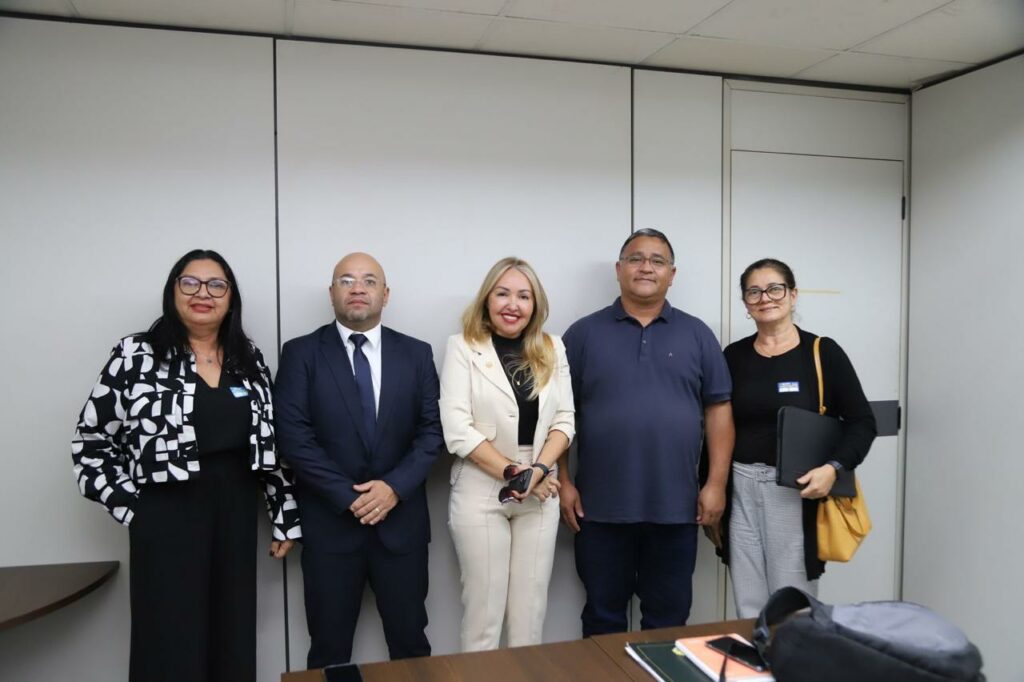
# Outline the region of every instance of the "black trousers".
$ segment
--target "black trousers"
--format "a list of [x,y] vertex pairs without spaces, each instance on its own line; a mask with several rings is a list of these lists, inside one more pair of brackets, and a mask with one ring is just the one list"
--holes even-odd
[[256,678],[256,560],[257,520],[256,481],[246,453],[225,453],[203,458],[199,477],[186,481],[143,485],[130,528],[130,575],[131,631],[130,682],[254,682]]
[[427,618],[425,603],[428,590],[427,546],[406,554],[393,554],[381,544],[375,533],[371,533],[364,547],[353,553],[344,554],[319,551],[304,545],[301,561],[303,571],[306,614],[311,643],[306,666],[311,669],[350,661],[354,635],[365,586],[369,584],[374,593],[391,660],[430,655],[431,648],[425,633]]
[[627,612],[630,599],[634,593],[640,598],[641,626],[644,630],[685,625],[689,615],[692,599],[692,582],[697,550],[697,528],[696,524],[604,523],[580,519],[581,531],[575,535],[575,554],[577,570],[586,591],[586,602],[581,616],[583,636],[589,636],[626,631],[628,627]]

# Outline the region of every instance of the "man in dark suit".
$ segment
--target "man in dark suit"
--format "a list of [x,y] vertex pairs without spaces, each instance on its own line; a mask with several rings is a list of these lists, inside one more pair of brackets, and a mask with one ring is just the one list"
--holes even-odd
[[368,581],[375,594],[391,659],[430,655],[431,649],[425,633],[427,617],[424,603],[428,587],[427,546],[431,535],[424,482],[443,444],[438,408],[439,386],[430,345],[381,326],[381,312],[390,297],[381,265],[368,254],[352,253],[337,263],[329,290],[337,321],[285,344],[274,391],[276,433],[280,451],[297,475],[297,496],[302,515],[304,542],[302,557],[306,613],[311,645],[306,662],[310,669],[349,661],[364,587]]

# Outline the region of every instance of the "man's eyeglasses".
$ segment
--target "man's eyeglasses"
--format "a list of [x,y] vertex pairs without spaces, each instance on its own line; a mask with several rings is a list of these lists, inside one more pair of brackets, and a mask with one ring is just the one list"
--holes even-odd
[[781,283],[773,283],[763,289],[756,287],[752,287],[744,290],[743,295],[744,302],[751,305],[757,304],[762,300],[762,296],[766,294],[770,301],[778,301],[782,299],[786,296],[789,289],[788,285]]
[[380,285],[379,279],[371,277],[366,277],[361,279],[357,279],[349,276],[342,276],[335,279],[332,283],[343,289],[351,289],[358,283],[362,285],[365,289],[376,290]]
[[177,283],[180,291],[185,295],[189,296],[198,294],[202,287],[205,285],[209,295],[214,298],[220,298],[226,295],[230,289],[230,282],[219,278],[212,278],[208,280],[203,280],[190,276],[178,276]]
[[624,263],[633,268],[641,267],[645,262],[649,262],[653,269],[660,270],[672,265],[671,261],[659,255],[654,255],[647,257],[639,253],[634,253],[619,259]]

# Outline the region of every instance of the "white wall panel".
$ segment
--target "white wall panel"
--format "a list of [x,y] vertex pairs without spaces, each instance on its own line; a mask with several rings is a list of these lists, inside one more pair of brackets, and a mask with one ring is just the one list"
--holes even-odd
[[1019,57],[917,93],[913,99],[913,188],[911,245],[910,334],[904,597],[933,607],[960,625],[982,650],[989,680],[1020,680],[1021,668],[1017,638],[1011,635],[1024,604],[1019,575],[1024,556],[1016,513],[1024,474],[1020,430],[1020,389],[1024,368],[1020,306],[1020,254],[1024,249],[1024,114],[1024,57]]
[[721,328],[721,172],[722,80],[717,77],[659,72],[637,71],[634,77],[634,223],[636,229],[651,227],[662,230],[669,236],[676,251],[677,274],[669,296],[674,305],[702,319],[720,336]]
[[731,94],[732,100],[731,131],[732,149],[739,150],[903,160],[906,156],[907,107],[905,103],[856,99],[856,92],[837,97],[831,90],[814,95],[806,91],[802,94],[751,91],[734,89]]
[[[219,249],[234,267],[244,295],[247,329],[272,359],[275,355],[275,294],[272,59],[272,41],[263,39],[0,19],[0,287],[3,291],[0,411],[5,442],[0,494],[7,517],[0,566],[119,559],[123,566],[112,582],[71,607],[4,633],[0,641],[0,679],[17,680],[77,679],[104,682],[125,678],[128,659],[128,534],[97,505],[80,498],[71,471],[70,438],[80,410],[112,346],[120,336],[146,328],[160,313],[161,288],[172,263],[190,248]],[[271,673],[283,668],[282,619],[276,598],[260,605],[261,667]],[[280,574],[263,549],[259,554],[261,594],[280,594]]]
[[[612,264],[629,229],[629,72],[622,68],[519,59],[282,41],[278,43],[278,75],[282,334],[286,340],[332,320],[327,291],[333,264],[348,251],[365,250],[380,258],[392,292],[384,323],[433,344],[437,365],[442,364],[445,337],[458,331],[458,319],[489,267],[501,257],[515,253],[535,265],[552,302],[548,329],[559,334],[575,319],[609,303],[618,292]],[[450,457],[445,455],[428,483],[433,533],[430,554],[429,636],[436,654],[456,651],[461,614],[459,570],[446,525]],[[559,537],[545,633],[546,641],[578,638],[583,594],[573,564],[571,539],[563,527]],[[356,637],[355,660],[363,661],[387,658],[374,602],[367,596]],[[291,587],[293,663],[302,661],[308,646],[301,603],[301,580],[296,570]]]
[[[676,255],[677,274],[668,297],[672,304],[702,319],[721,340],[722,218],[722,165],[721,161],[722,103],[722,79],[717,77],[644,71],[634,73],[633,134],[634,178],[634,225],[637,229],[651,227],[662,230],[672,240]],[[701,535],[698,545],[698,560],[694,578],[694,600],[690,619],[692,623],[720,620],[723,614],[724,572],[711,544]]]

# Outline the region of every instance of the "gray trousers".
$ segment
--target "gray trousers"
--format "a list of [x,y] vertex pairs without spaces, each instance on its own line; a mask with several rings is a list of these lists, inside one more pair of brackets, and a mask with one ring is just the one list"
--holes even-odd
[[804,535],[802,525],[802,501],[797,490],[776,485],[776,468],[762,464],[733,463],[732,509],[729,524],[729,563],[738,617],[743,618],[756,617],[773,592],[784,586],[794,586],[816,596],[818,580],[807,580],[804,557]]

